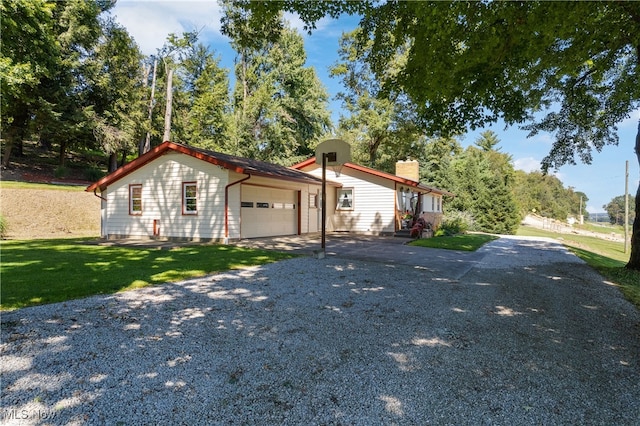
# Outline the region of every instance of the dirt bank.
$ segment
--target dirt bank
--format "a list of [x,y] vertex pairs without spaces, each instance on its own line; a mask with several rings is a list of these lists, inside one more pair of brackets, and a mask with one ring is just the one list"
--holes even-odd
[[8,225],[7,239],[57,238],[68,237],[93,236],[98,237],[100,233],[100,200],[92,194],[79,190],[72,190],[62,187],[57,187],[52,185],[50,189],[28,189],[6,188],[0,189],[0,210]]

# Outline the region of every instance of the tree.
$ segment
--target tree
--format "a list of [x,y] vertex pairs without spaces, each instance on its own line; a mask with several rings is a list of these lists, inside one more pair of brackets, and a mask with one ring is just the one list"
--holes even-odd
[[519,170],[515,172],[515,181],[513,192],[520,210],[521,215],[526,215],[531,213],[535,213],[546,217],[564,221],[571,215],[576,216],[580,214],[580,196],[583,196],[582,205],[582,209],[584,213],[584,206],[589,199],[582,193],[576,192],[571,188],[564,188],[563,183],[555,176],[544,174],[538,171],[528,173]]
[[[341,37],[339,51],[340,61],[330,68],[330,76],[340,77],[346,90],[337,95],[350,115],[340,117],[339,132],[343,132],[351,143],[354,161],[370,167],[385,170],[393,166],[398,159],[409,156],[415,158],[422,149],[420,129],[416,124],[415,107],[402,92],[384,92],[379,81],[373,73],[365,60],[370,51],[372,43],[363,46],[356,42],[360,37],[361,30],[358,29]],[[404,60],[404,52],[400,51],[388,65],[387,73],[392,74],[399,71]]]
[[[606,144],[617,144],[616,125],[639,108],[640,96],[640,2],[551,2],[541,1],[519,2],[353,2],[345,1],[317,4],[301,1],[277,2],[243,2],[243,7],[253,11],[254,20],[264,23],[282,9],[297,12],[310,28],[321,17],[357,12],[362,14],[363,44],[373,37],[374,43],[368,61],[378,77],[389,90],[404,90],[417,105],[426,129],[437,134],[453,134],[480,127],[501,119],[508,125],[525,124],[531,135],[541,131],[555,133],[555,142],[542,165],[544,170],[575,162],[576,158],[589,163],[593,150],[600,151]],[[640,270],[640,206],[636,206],[630,258],[626,268]],[[385,66],[400,47],[404,48],[410,44],[407,62],[402,72],[394,79],[385,78]],[[640,164],[640,120],[635,150]],[[540,121],[533,122],[533,113],[546,112]],[[640,199],[640,185],[635,203]]]
[[176,104],[176,121],[182,122],[179,127],[184,131],[176,132],[174,140],[184,142],[191,145],[224,152],[227,138],[227,128],[229,124],[229,96],[228,92],[229,84],[227,70],[220,67],[218,59],[201,43],[190,48],[179,65],[178,76],[182,81],[184,102]]
[[9,167],[13,146],[19,146],[30,130],[30,117],[37,106],[39,99],[38,88],[41,82],[52,75],[58,63],[60,46],[53,31],[53,14],[56,4],[42,0],[3,0],[0,4],[2,43],[0,53],[0,72],[3,76],[0,80],[0,104],[1,112],[0,123],[5,141],[5,151],[3,157],[3,167]]
[[135,112],[138,94],[130,81],[138,81],[139,55],[133,42],[125,31],[109,21],[102,20],[100,16],[115,4],[110,0],[71,0],[64,2],[9,0],[2,2],[2,67],[8,78],[3,78],[2,90],[3,128],[7,129],[4,163],[8,165],[13,146],[17,146],[19,155],[22,140],[31,135],[38,136],[43,145],[49,147],[56,142],[59,147],[59,164],[63,166],[69,146],[92,146],[98,138],[106,149],[130,131],[129,127],[136,121]]
[[93,120],[93,133],[102,150],[109,155],[109,172],[114,171],[117,167],[117,157],[119,153],[128,153],[136,150],[137,140],[142,134],[141,124],[144,120],[144,100],[140,66],[142,57],[135,43],[123,27],[110,20],[104,23],[101,41],[85,64],[88,89],[87,102],[91,108],[88,114]]
[[[610,224],[625,225],[625,195],[615,196],[608,204],[602,206],[608,214],[610,219]],[[629,216],[632,217],[635,215],[634,206],[636,202],[635,197],[629,195]]]
[[451,185],[453,181],[451,163],[455,157],[460,155],[463,151],[459,142],[453,138],[434,138],[427,143],[424,149],[423,159],[421,162],[421,180],[439,188],[453,190]]
[[233,153],[282,164],[298,161],[313,153],[312,144],[329,130],[330,124],[328,108],[328,96],[313,68],[304,66],[306,59],[302,37],[282,22],[274,25],[267,36],[251,37],[245,21],[238,18],[238,11],[233,5],[227,5],[224,31],[232,40],[232,44],[239,55],[236,67],[236,85],[233,96],[234,122],[231,131],[234,140]]
[[513,189],[514,183],[514,170],[509,155],[501,153],[495,146],[499,142],[492,132],[485,133],[476,141],[475,146],[470,146],[462,153],[452,158],[450,165],[451,170],[449,174],[450,182],[448,187],[457,196],[447,204],[452,209],[469,213],[474,219],[476,230],[487,232],[503,234],[513,234],[517,230],[521,217],[517,207]]

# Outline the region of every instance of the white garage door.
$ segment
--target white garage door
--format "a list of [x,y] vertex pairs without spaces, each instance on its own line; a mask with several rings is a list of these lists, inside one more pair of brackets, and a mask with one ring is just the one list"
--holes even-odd
[[241,238],[248,238],[297,234],[298,227],[297,220],[296,191],[242,185],[241,221]]

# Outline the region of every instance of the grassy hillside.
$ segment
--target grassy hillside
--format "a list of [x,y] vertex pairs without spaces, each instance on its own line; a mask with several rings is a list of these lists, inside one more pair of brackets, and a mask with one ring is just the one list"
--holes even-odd
[[100,236],[100,199],[93,194],[84,191],[85,186],[70,186],[46,184],[37,184],[18,182],[3,181],[0,185],[0,212],[6,224],[6,231],[5,238],[12,239],[57,238],[65,237]]

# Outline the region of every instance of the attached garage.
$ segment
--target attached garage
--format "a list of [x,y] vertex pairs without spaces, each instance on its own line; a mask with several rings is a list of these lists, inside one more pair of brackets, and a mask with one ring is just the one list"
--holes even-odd
[[305,234],[317,231],[317,209],[316,195],[322,186],[322,180],[305,172],[282,166],[170,142],[166,142],[122,167],[87,188],[101,198],[102,234],[103,238],[175,239],[193,241],[216,241],[227,242],[244,238]]
[[247,238],[290,235],[298,234],[297,191],[291,190],[271,188],[259,186],[243,185],[241,199],[241,238]]

